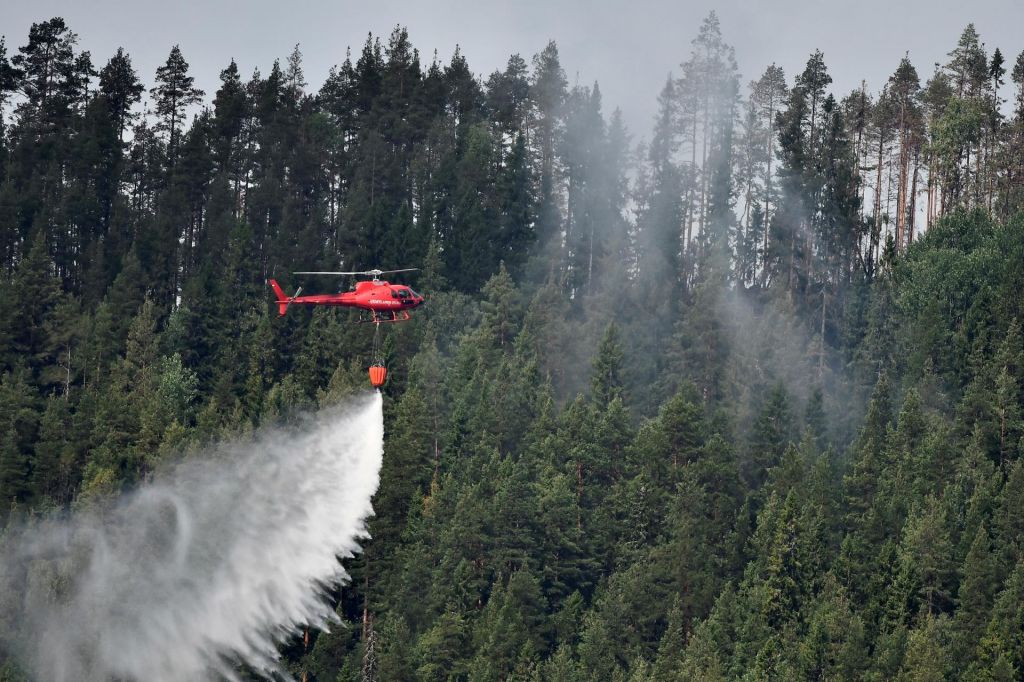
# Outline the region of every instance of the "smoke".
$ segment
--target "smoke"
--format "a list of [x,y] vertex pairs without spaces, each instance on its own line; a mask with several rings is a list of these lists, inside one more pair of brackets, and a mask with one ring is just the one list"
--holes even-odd
[[371,498],[378,484],[383,444],[382,402],[379,393],[345,407],[328,410],[293,427],[261,430],[244,442],[221,445],[138,490],[103,515],[88,514],[26,528],[6,541],[0,561],[0,614],[12,642],[40,680],[190,680],[221,676],[235,680],[234,665],[239,659],[265,674],[277,670],[275,644],[304,624],[325,627],[336,618],[324,598],[325,590],[348,578],[339,561],[359,550],[358,541],[367,536],[364,520],[372,513]]

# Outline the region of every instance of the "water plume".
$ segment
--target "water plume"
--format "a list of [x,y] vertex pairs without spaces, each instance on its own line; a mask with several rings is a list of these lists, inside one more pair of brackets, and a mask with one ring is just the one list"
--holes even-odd
[[329,409],[294,426],[260,430],[244,442],[226,443],[188,460],[123,499],[111,511],[36,524],[6,538],[0,559],[0,616],[7,646],[16,650],[40,680],[189,680],[222,677],[234,679],[238,660],[265,674],[278,671],[276,644],[305,623],[326,628],[335,618],[324,591],[347,578],[339,559],[351,557],[366,534],[365,519],[372,513],[371,498],[378,485],[383,445],[382,401],[376,392],[344,407]]

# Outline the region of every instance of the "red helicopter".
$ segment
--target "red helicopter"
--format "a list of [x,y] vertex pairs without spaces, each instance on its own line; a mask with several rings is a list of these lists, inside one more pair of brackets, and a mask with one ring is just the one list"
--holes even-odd
[[376,324],[372,348],[373,362],[369,368],[369,375],[372,387],[379,388],[385,382],[387,371],[380,353],[380,322],[400,322],[412,319],[408,311],[424,304],[424,297],[407,286],[389,283],[380,279],[380,275],[416,271],[416,268],[385,271],[375,269],[366,271],[350,272],[305,271],[292,273],[302,275],[371,276],[371,280],[357,281],[352,291],[333,294],[323,294],[300,296],[301,287],[289,298],[275,279],[267,280],[275,293],[280,317],[285,315],[289,305],[318,305],[355,308],[369,313],[369,319],[359,320]]
[[276,294],[280,317],[285,315],[289,305],[316,305],[350,307],[368,311],[371,319],[361,321],[377,323],[406,321],[410,319],[409,311],[423,304],[425,298],[407,286],[389,283],[379,279],[380,275],[416,271],[416,268],[385,271],[377,269],[357,272],[335,272],[315,271],[296,272],[292,274],[302,275],[371,276],[372,280],[358,281],[352,291],[333,294],[323,294],[300,296],[301,286],[291,298],[287,296],[276,280],[270,278],[269,283]]

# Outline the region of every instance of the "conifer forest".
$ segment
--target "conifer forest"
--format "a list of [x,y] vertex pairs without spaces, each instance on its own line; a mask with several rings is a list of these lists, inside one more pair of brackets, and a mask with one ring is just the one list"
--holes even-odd
[[[0,43],[0,523],[0,555],[18,527],[105,510],[176,463],[205,456],[208,447],[367,394],[374,330],[349,309],[295,306],[280,317],[267,279],[310,293],[343,291],[349,282],[292,272],[420,268],[395,277],[427,300],[405,324],[382,325],[384,455],[362,552],[343,561],[350,580],[324,592],[339,623],[281,634],[275,678],[308,682],[434,680],[549,682],[707,680],[1024,680],[1024,56],[989,48],[971,23],[934,68],[903,58],[880,88],[835,92],[824,54],[814,51],[797,74],[772,64],[741,79],[728,37],[713,12],[681,42],[680,66],[665,82],[649,130],[629,130],[595,83],[571,85],[555,42],[482,77],[457,48],[448,62],[420,54],[406,28],[366,39],[311,90],[299,49],[251,74],[226,59],[216,92],[203,92],[178,45],[155,73],[138,73],[128,48],[97,56],[81,49],[74,28],[56,16]],[[12,643],[25,633],[16,590],[0,578],[0,681],[40,680]],[[56,604],[69,589],[59,567],[41,559],[28,567],[30,584]],[[236,660],[236,680],[264,679],[253,661]]]

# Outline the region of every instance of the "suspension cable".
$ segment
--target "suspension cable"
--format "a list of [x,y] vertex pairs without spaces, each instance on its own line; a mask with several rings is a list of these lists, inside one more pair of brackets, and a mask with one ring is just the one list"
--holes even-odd
[[377,365],[383,365],[383,360],[381,346],[381,341],[380,322],[375,320],[375,329],[372,343],[371,356],[372,364]]

